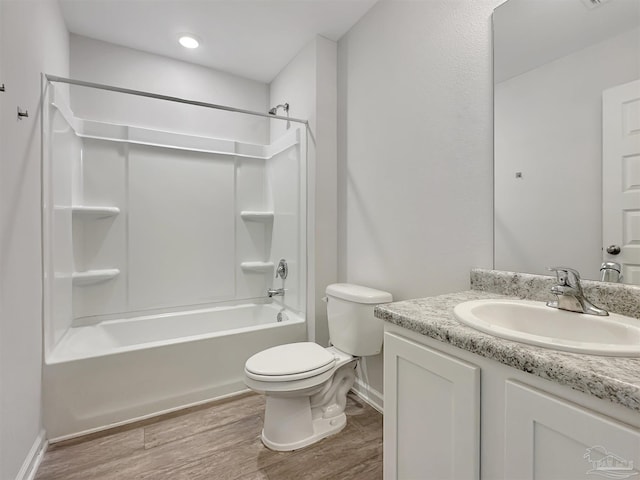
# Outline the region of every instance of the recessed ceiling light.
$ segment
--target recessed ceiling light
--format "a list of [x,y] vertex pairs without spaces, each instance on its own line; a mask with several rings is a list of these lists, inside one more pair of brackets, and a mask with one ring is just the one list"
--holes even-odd
[[197,38],[195,36],[191,35],[181,35],[178,41],[184,47],[190,49],[194,49],[198,47],[199,46],[199,42]]

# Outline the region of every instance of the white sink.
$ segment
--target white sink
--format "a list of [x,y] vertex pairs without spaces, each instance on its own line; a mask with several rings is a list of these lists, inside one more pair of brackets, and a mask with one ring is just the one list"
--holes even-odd
[[486,333],[507,339],[557,350],[609,356],[640,356],[640,320],[612,313],[607,316],[598,316],[565,311],[549,307],[541,302],[521,300],[476,300],[462,303],[454,307],[454,314],[462,323]]

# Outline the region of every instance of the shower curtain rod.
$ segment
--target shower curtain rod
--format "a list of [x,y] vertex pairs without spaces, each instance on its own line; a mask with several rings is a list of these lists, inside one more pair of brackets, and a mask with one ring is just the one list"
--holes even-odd
[[279,119],[303,124],[308,126],[308,120],[304,120],[285,116],[273,115],[265,113],[242,109],[221,105],[198,101],[191,100],[170,96],[130,89],[90,82],[71,79],[48,74],[44,74],[48,81],[99,89],[121,93],[145,97],[198,106],[226,111],[240,113],[274,119]]

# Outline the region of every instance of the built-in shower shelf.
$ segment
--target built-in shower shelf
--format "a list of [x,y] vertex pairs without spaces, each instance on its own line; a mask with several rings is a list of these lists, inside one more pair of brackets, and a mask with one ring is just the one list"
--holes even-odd
[[241,265],[242,270],[246,272],[261,273],[269,272],[273,270],[274,266],[274,262],[266,262],[252,261],[250,262],[242,262]]
[[81,272],[74,272],[72,275],[72,281],[73,285],[80,286],[96,284],[110,280],[118,276],[120,273],[120,269],[101,269],[99,270],[89,270]]
[[92,219],[115,216],[119,214],[121,210],[117,207],[105,206],[83,206],[80,205],[76,206],[72,206],[72,211],[74,216],[81,218]]
[[260,221],[265,222],[272,221],[274,217],[274,212],[270,211],[241,211],[241,218],[246,221]]

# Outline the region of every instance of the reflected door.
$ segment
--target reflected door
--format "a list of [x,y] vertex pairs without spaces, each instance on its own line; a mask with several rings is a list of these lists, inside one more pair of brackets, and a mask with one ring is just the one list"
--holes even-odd
[[[640,80],[631,82],[603,91],[603,260],[622,264],[623,283],[640,284]],[[613,254],[607,252],[608,247],[613,247]]]

